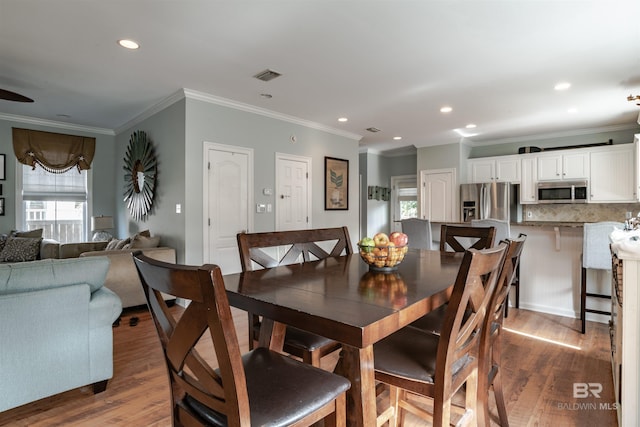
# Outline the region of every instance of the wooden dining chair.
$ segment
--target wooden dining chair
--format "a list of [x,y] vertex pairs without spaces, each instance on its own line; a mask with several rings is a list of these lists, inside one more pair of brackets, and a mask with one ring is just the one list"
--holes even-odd
[[[521,233],[517,238],[504,240],[500,242],[508,245],[503,266],[500,273],[497,286],[489,306],[487,319],[488,325],[482,330],[490,332],[488,340],[483,340],[480,353],[483,358],[480,365],[485,371],[485,375],[480,375],[478,396],[484,409],[483,416],[485,420],[489,420],[488,403],[489,392],[493,388],[501,426],[508,426],[508,420],[502,387],[501,377],[499,371],[501,355],[501,335],[505,312],[504,308],[518,268],[522,251],[527,235]],[[443,327],[447,304],[429,313],[409,326],[439,336]],[[482,422],[478,425],[490,425]]]
[[[173,426],[309,426],[323,419],[330,426],[344,426],[346,422],[346,391],[350,386],[349,381],[340,376],[309,365],[263,347],[257,348],[246,354],[241,354],[221,271],[216,265],[188,266],[160,262],[136,251],[134,260],[160,341],[169,376]],[[168,306],[161,293],[189,300],[189,306],[178,316]],[[214,350],[203,355],[195,349],[198,344],[210,349],[209,338]],[[208,362],[214,355],[217,362],[217,369]]]
[[[406,327],[374,344],[374,363],[376,380],[388,385],[390,390],[390,406],[383,410],[377,421],[378,427],[388,421],[390,426],[396,426],[398,421],[402,424],[405,409],[423,418],[432,418],[434,426],[442,427],[450,425],[454,407],[451,402],[453,395],[466,384],[466,396],[459,423],[476,423],[478,416],[478,381],[481,337],[489,303],[496,287],[508,245],[502,244],[493,248],[481,250],[471,249],[465,252],[449,302],[440,336],[430,334],[413,327]],[[433,412],[429,413],[413,404],[407,398],[407,392],[433,398]]]
[[479,249],[484,249],[492,247],[494,242],[496,231],[495,227],[482,227],[462,226],[442,224],[441,228],[439,251],[444,251],[463,252],[470,248]]
[[516,277],[521,256],[527,236],[521,233],[516,239],[507,239],[508,247],[504,264],[502,268],[496,289],[489,305],[488,312],[483,329],[483,335],[480,346],[480,368],[478,395],[482,407],[479,425],[490,426],[489,399],[489,392],[493,389],[499,420],[499,426],[504,427],[509,427],[508,419],[502,386],[502,378],[500,369],[502,332],[504,320],[506,313],[505,309],[510,291]]
[[[243,272],[263,268],[270,268],[282,265],[305,262],[350,254],[353,252],[347,227],[338,227],[334,228],[314,229],[274,232],[246,233],[238,233],[237,238]],[[292,327],[287,327],[283,348],[285,352],[300,358],[307,363],[319,367],[323,357],[337,350],[341,347],[340,343],[330,339]],[[260,322],[259,316],[249,312],[249,343],[250,349],[256,345],[259,336]]]
[[[472,227],[485,227],[494,226],[496,230],[494,242],[499,242],[511,238],[510,223],[506,220],[501,220],[490,218],[486,218],[484,219],[475,219],[471,220]],[[516,308],[519,308],[520,293],[520,284],[519,265],[518,267],[511,288],[515,290],[515,295],[514,304]],[[505,304],[505,317],[509,316],[508,315],[509,304]]]

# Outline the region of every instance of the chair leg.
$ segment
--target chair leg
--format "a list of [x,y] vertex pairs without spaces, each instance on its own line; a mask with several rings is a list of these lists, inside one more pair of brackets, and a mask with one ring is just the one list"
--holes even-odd
[[586,327],[586,293],[587,275],[586,268],[582,267],[581,270],[581,304],[580,309],[581,329],[581,333],[585,335]]
[[[501,335],[497,335],[493,341],[492,348],[492,367],[491,371],[493,374],[493,378],[489,379],[494,391],[494,395],[498,412],[501,427],[508,427],[509,425],[502,385],[500,368],[501,358]],[[488,394],[487,399],[488,401]]]
[[304,363],[312,365],[312,366],[320,368],[321,366],[321,359],[320,352],[318,351],[305,351],[303,352],[303,356],[302,358]]

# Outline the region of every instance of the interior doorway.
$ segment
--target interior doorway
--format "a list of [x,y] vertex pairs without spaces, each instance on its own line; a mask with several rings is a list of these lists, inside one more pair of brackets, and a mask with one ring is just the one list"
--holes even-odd
[[391,232],[398,231],[402,231],[401,220],[411,218],[416,218],[418,215],[418,203],[417,180],[416,175],[404,175],[402,176],[395,176],[391,177],[391,202],[390,206],[391,210],[390,215],[391,220],[390,229]]

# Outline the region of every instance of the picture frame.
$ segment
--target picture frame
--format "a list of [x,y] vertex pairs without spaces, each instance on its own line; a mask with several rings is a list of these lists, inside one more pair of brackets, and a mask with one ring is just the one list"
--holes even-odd
[[324,171],[325,173],[325,210],[349,210],[349,160],[330,157],[325,157]]
[[6,180],[6,155],[4,154],[0,154],[0,180]]
[[0,216],[4,216],[5,214],[5,198],[0,198]]

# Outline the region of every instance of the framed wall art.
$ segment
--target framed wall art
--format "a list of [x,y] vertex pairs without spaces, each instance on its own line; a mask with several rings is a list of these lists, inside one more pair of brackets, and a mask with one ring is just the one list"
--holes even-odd
[[325,210],[348,210],[348,206],[349,202],[348,198],[349,192],[348,184],[349,172],[349,161],[347,160],[329,157],[325,157]]
[[5,180],[6,178],[6,155],[4,154],[0,154],[0,180]]
[[0,216],[4,216],[5,214],[5,198],[0,198]]

